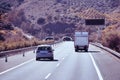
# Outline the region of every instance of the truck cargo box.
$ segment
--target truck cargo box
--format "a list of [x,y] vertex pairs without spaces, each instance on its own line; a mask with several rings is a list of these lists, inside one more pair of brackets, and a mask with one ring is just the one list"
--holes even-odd
[[75,37],[74,41],[75,51],[78,52],[80,50],[85,50],[87,52],[88,51],[89,41],[89,37],[88,32],[75,32]]

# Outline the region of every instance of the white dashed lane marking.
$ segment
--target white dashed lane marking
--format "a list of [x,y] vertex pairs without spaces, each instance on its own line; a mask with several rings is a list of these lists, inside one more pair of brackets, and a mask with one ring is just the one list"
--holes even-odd
[[45,78],[46,79],[48,79],[51,74],[50,72]]

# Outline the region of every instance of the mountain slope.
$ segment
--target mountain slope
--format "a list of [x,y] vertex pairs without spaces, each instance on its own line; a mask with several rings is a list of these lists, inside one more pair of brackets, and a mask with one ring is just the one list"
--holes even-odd
[[[22,29],[24,32],[29,33],[39,38],[44,38],[40,36],[43,36],[42,33],[47,34],[49,35],[46,31],[44,27],[50,24],[52,25],[57,23],[57,22],[70,24],[74,24],[75,27],[74,27],[73,31],[77,29],[81,29],[80,25],[81,26],[85,27],[82,29],[87,30],[88,30],[84,25],[84,19],[93,18],[105,18],[106,20],[106,25],[108,26],[119,22],[119,12],[120,8],[119,3],[120,0],[100,0],[64,0],[24,0],[20,0],[16,3],[20,5],[19,6],[15,6],[13,10],[8,14],[9,16],[9,21],[14,25]],[[49,29],[50,31],[48,32],[52,33],[56,33],[53,30]],[[39,24],[39,20],[41,19],[43,23],[44,24]],[[63,32],[60,32],[66,34],[65,31],[66,30],[63,30]],[[72,27],[66,27],[65,29],[70,28]],[[14,0],[12,1],[15,2]],[[12,14],[12,18],[11,16]],[[44,30],[45,32],[43,32]]]
[[85,10],[80,13],[79,14],[80,17],[84,19],[104,19],[105,18],[104,14],[99,12],[96,10],[92,8],[88,8],[90,9]]

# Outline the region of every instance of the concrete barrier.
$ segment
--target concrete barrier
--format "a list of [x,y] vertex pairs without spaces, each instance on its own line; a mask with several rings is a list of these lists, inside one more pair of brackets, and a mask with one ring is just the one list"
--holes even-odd
[[100,48],[110,53],[120,59],[120,53],[117,52],[111,49],[106,47],[99,43],[91,43],[91,44]]

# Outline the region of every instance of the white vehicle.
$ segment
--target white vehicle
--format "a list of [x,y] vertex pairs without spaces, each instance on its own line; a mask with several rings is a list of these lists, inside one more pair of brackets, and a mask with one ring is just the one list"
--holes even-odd
[[36,53],[36,60],[42,59],[45,58],[52,60],[54,60],[54,58],[53,51],[54,51],[50,45],[42,45],[38,46]]
[[75,37],[74,42],[75,52],[78,52],[80,50],[86,50],[84,51],[88,52],[89,42],[88,38],[89,38],[88,32],[75,32]]

